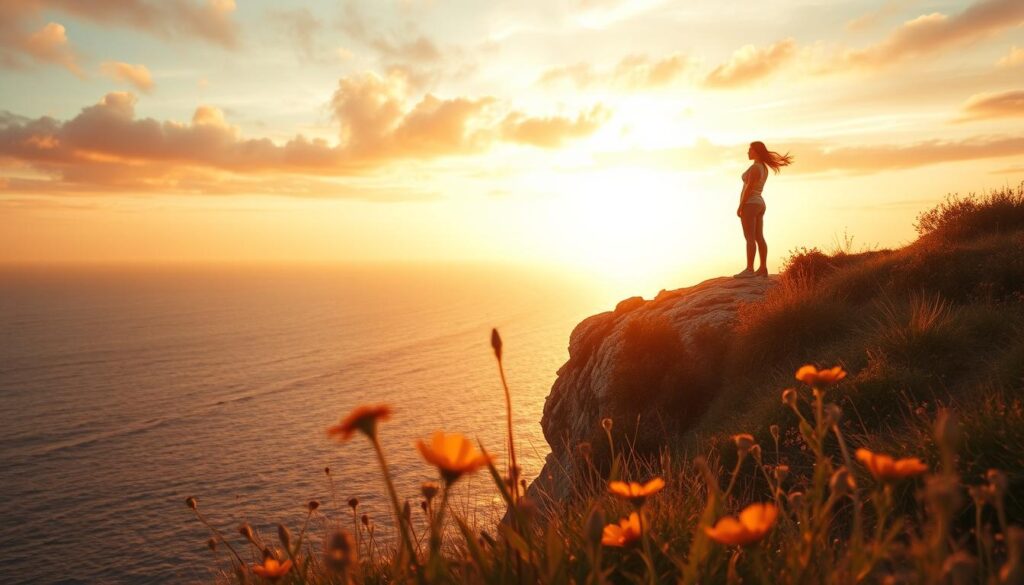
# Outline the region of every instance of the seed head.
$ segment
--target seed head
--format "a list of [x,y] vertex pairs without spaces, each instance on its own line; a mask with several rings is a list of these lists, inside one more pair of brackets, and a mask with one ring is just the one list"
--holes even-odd
[[491,341],[492,348],[496,357],[500,361],[502,358],[502,347],[503,345],[502,340],[496,328],[492,328]]
[[370,523],[370,519],[368,515],[364,513],[361,517],[361,522],[363,525],[368,527]]
[[250,524],[244,523],[238,527],[239,533],[248,541],[254,545],[259,546],[256,541],[254,532]]
[[613,419],[605,417],[601,420],[601,424],[603,429],[607,432],[611,432],[613,425]]
[[215,538],[211,537],[207,542],[207,545],[210,550],[216,552],[217,548],[217,542]]
[[737,448],[741,455],[747,454],[755,444],[753,436],[746,433],[741,433],[733,436],[732,438],[735,443]]
[[780,427],[776,424],[772,424],[774,425],[770,425],[769,430],[771,435],[775,441],[778,441],[780,436]]
[[190,496],[185,499],[186,506],[192,510],[196,510],[197,508],[197,501],[195,497]]
[[319,501],[315,500],[310,500],[307,505],[307,507],[310,513],[314,512],[318,509],[320,505]]
[[329,568],[336,572],[344,572],[356,559],[356,553],[354,539],[347,531],[339,530],[331,535],[326,544],[325,556],[325,560]]
[[325,466],[324,469],[325,474],[329,476],[331,472],[329,466]]
[[358,507],[359,503],[359,501],[357,497],[353,497],[348,500],[348,506],[354,510]]
[[435,482],[424,482],[421,486],[421,492],[423,496],[428,502],[433,500],[439,491],[441,487]]

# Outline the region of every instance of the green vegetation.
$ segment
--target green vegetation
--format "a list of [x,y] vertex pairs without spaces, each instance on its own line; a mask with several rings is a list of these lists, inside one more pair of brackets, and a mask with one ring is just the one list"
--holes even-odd
[[[647,322],[636,325],[637,357],[614,375],[635,381],[635,393],[673,391],[663,380],[696,376],[705,412],[680,414],[695,422],[687,436],[671,438],[657,454],[639,453],[614,436],[610,419],[604,422],[610,465],[594,464],[595,446],[580,446],[581,472],[569,478],[570,498],[525,497],[513,466],[500,470],[489,455],[459,435],[442,434],[419,446],[424,459],[438,469],[439,483],[425,485],[415,513],[391,493],[395,533],[389,546],[374,545],[369,522],[352,522],[355,537],[343,529],[315,547],[282,526],[276,543],[266,542],[242,526],[248,552],[212,529],[210,547],[232,553],[220,556],[223,582],[340,583],[805,583],[1024,584],[1024,505],[1017,494],[1024,458],[1024,187],[982,197],[952,199],[919,217],[919,239],[903,249],[867,252],[806,250],[794,255],[777,285],[762,302],[743,308],[729,340],[708,338],[719,358],[704,370],[663,358],[683,350],[665,328]],[[470,526],[447,504],[449,488],[465,474],[487,472],[510,513],[496,526]],[[341,439],[363,434],[377,452],[380,471],[391,484],[376,432],[391,410],[379,406],[359,408],[330,431]],[[324,511],[311,502],[304,522]],[[413,524],[426,525],[428,538],[417,538]],[[501,365],[501,339],[494,335],[495,355]],[[205,524],[195,498],[186,503]],[[709,379],[708,370],[720,376],[716,389]]]

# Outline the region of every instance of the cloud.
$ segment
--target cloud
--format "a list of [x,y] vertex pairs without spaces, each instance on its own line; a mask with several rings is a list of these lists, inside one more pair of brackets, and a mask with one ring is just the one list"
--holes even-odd
[[1008,54],[1002,58],[997,64],[1001,67],[1010,68],[1024,65],[1024,48],[1019,48],[1016,46],[1012,46]]
[[154,86],[150,72],[146,66],[141,64],[135,65],[122,62],[108,61],[101,64],[101,70],[103,74],[116,80],[131,84],[143,92],[150,93]]
[[619,61],[613,68],[598,72],[589,63],[581,63],[549,69],[542,74],[537,82],[547,85],[568,81],[581,88],[597,85],[617,86],[632,89],[648,89],[666,86],[676,80],[693,64],[688,57],[677,53],[660,59],[655,59],[643,54],[628,55]]
[[399,161],[427,161],[441,157],[481,154],[499,141],[549,148],[594,132],[609,113],[599,105],[575,118],[526,116],[491,97],[443,99],[429,94],[411,100],[404,78],[369,74],[341,79],[330,104],[340,130],[338,143],[298,136],[280,144],[265,138],[246,138],[228,122],[222,110],[211,106],[199,106],[188,123],[140,118],[135,116],[136,97],[129,92],[113,92],[66,122],[47,117],[29,119],[0,111],[0,192],[99,193],[111,191],[205,193],[240,192],[267,192],[309,196],[333,192],[339,188],[331,179],[365,176]]
[[851,31],[862,31],[873,28],[883,21],[893,16],[903,9],[917,0],[887,0],[881,7],[873,12],[863,15],[847,23],[846,28]]
[[[1024,156],[1024,136],[977,136],[953,141],[931,140],[907,144],[838,144],[821,141],[796,141],[783,144],[770,143],[769,147],[774,150],[793,154],[796,162],[784,172],[799,174],[823,174],[827,173],[864,174],[910,169],[945,163]],[[746,143],[731,145],[716,144],[706,140],[698,140],[694,145],[680,148],[607,152],[595,158],[598,163],[606,165],[643,165],[680,170],[707,171],[742,156],[747,148]]]
[[296,8],[287,10],[272,10],[268,14],[273,23],[284,31],[295,43],[303,57],[308,60],[314,60],[316,56],[316,35],[322,27],[320,20],[307,8]]
[[752,45],[747,45],[735,51],[729,60],[711,71],[706,78],[704,82],[707,87],[726,89],[747,85],[764,78],[775,72],[795,55],[797,47],[796,41],[792,37],[762,48],[758,48]]
[[[84,75],[78,63],[79,57],[71,47],[68,40],[65,27],[59,23],[49,22],[37,30],[31,31],[18,26],[15,21],[7,21],[0,25],[0,64],[10,67],[24,67],[27,60],[37,62],[62,66],[80,77]],[[6,7],[0,14],[0,18],[6,17],[10,9]]]
[[930,54],[974,43],[1024,23],[1024,3],[1019,0],[979,0],[955,16],[936,13],[921,16],[906,22],[896,29],[885,39],[879,43],[864,49],[846,51],[841,58],[846,65],[860,67],[882,67],[912,57]]
[[529,117],[517,112],[509,114],[502,122],[500,128],[503,137],[507,140],[544,148],[557,148],[568,140],[588,136],[597,130],[610,116],[610,110],[599,105],[586,112],[580,113],[575,120],[561,117]]
[[24,3],[28,10],[58,10],[99,24],[128,26],[167,38],[192,37],[229,48],[237,47],[239,41],[239,31],[232,18],[236,8],[235,0],[101,0],[85,2],[78,0],[30,0]]
[[964,104],[962,110],[962,116],[957,121],[961,122],[985,119],[1013,117],[1024,117],[1024,90],[1015,90],[998,93],[982,93],[971,96]]

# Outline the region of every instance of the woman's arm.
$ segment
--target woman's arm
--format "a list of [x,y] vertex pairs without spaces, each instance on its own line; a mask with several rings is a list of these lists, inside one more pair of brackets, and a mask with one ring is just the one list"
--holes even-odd
[[749,181],[745,180],[740,194],[739,200],[739,204],[737,210],[737,216],[742,216],[742,209],[749,192],[750,185]]

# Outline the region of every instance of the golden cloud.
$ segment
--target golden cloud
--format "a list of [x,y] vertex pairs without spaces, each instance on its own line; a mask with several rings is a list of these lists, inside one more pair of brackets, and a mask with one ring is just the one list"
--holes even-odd
[[[78,56],[71,47],[67,37],[65,27],[58,23],[50,22],[35,31],[26,30],[13,21],[6,21],[0,25],[0,64],[10,67],[23,67],[27,60],[62,66],[78,76],[84,76],[78,64]],[[7,18],[12,11],[6,7],[0,11],[0,18]]]
[[999,66],[1009,68],[1024,65],[1024,48],[1020,48],[1016,46],[1012,46],[1008,54],[1002,58],[998,63]]
[[108,93],[98,104],[84,108],[76,117],[63,122],[47,117],[29,119],[8,114],[0,115],[0,171],[7,171],[0,191],[61,192],[127,190],[138,192],[229,192],[256,187],[245,192],[281,192],[292,188],[297,196],[328,192],[338,184],[316,178],[362,176],[400,160],[422,160],[481,153],[500,141],[550,148],[592,133],[609,114],[599,105],[573,119],[556,116],[536,118],[504,107],[494,97],[442,99],[429,94],[413,102],[406,93],[407,86],[400,77],[383,77],[370,74],[341,80],[330,104],[341,130],[337,144],[298,135],[280,145],[266,138],[244,138],[217,107],[199,106],[189,123],[135,117],[136,96],[126,92]]
[[549,69],[542,74],[538,82],[542,84],[552,84],[563,81],[569,81],[581,88],[597,85],[617,86],[632,89],[649,89],[668,85],[680,77],[693,64],[689,58],[681,54],[676,53],[660,59],[655,59],[643,54],[628,55],[619,61],[613,69],[598,71],[588,63],[580,63]]
[[962,109],[962,116],[957,121],[961,122],[985,119],[1012,117],[1024,117],[1024,90],[1016,90],[997,93],[982,93],[971,96],[965,103]]
[[714,88],[733,88],[749,84],[762,79],[773,73],[788,62],[796,53],[797,45],[794,39],[788,38],[763,48],[747,45],[735,51],[729,60],[712,70],[706,77],[704,82],[706,86]]
[[129,83],[145,93],[150,93],[154,86],[150,72],[146,66],[141,64],[135,65],[122,62],[108,61],[101,64],[101,71],[107,76],[122,82]]
[[864,49],[847,51],[841,57],[847,65],[863,67],[882,67],[915,56],[933,53],[973,43],[1024,23],[1024,3],[1019,0],[979,0],[954,17],[939,13],[924,15],[909,21],[897,28],[882,42]]

